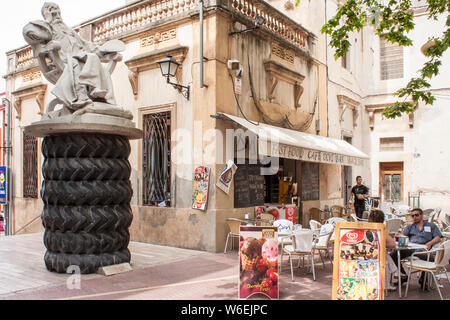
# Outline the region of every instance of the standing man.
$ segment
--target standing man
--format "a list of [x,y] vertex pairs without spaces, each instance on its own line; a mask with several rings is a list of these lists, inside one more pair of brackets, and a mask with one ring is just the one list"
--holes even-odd
[[357,175],[356,180],[357,184],[351,189],[351,193],[349,201],[349,204],[354,204],[355,213],[358,218],[361,219],[363,218],[363,213],[365,210],[365,199],[369,198],[370,197],[368,188],[362,184],[362,177]]

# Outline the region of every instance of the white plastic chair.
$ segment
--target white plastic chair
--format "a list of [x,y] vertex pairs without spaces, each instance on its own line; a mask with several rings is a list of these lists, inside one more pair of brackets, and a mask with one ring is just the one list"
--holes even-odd
[[[441,300],[443,300],[443,297],[439,288],[439,285],[436,278],[435,273],[442,272],[442,270],[445,274],[450,285],[450,280],[447,273],[446,266],[449,262],[450,258],[450,240],[447,240],[439,245],[436,249],[433,249],[429,251],[413,253],[404,263],[404,267],[409,268],[407,286],[406,285],[405,297],[407,297],[408,290],[410,277],[413,270],[428,272],[432,274],[434,280],[440,296]],[[434,261],[428,261],[417,259],[417,255],[422,254],[429,254],[431,253],[436,253]]]
[[329,218],[326,223],[334,224],[335,225],[339,222],[347,222],[347,220],[343,218],[337,217],[331,217],[333,218]]
[[314,220],[310,220],[309,223],[310,228],[316,236],[317,235],[320,233],[320,228],[321,230],[322,224],[318,221]]
[[283,235],[279,235],[278,239],[278,243],[282,245],[283,246],[286,244],[291,244],[292,242],[290,238],[290,236],[293,232],[294,228],[293,222],[285,219],[280,219],[273,222],[273,226],[277,227],[278,229],[278,233],[281,234],[285,234]]
[[[292,260],[293,256],[310,256],[312,275],[313,273],[313,280],[315,281],[314,257],[313,238],[313,231],[308,229],[296,230],[291,236],[292,241],[292,245],[287,245],[283,248],[282,253],[280,260],[280,265],[282,260],[284,253],[289,255],[290,266],[291,270],[291,277],[292,281],[294,281]],[[280,274],[281,272],[281,264],[280,266]]]
[[403,220],[398,218],[394,218],[385,221],[386,229],[386,233],[390,235],[390,234],[394,234],[397,233],[402,226],[403,224]]
[[352,222],[368,222],[368,220],[366,219],[362,219],[361,217],[361,219],[356,216],[356,214],[351,214],[350,217]]
[[441,213],[442,209],[440,208],[435,208],[432,213],[431,213],[429,217],[428,222],[430,222],[434,223],[439,226],[443,224],[441,223],[445,221],[445,217],[443,220],[441,217]]
[[313,246],[315,250],[319,250],[318,251],[324,268],[325,266],[324,260],[321,253],[324,250],[332,265],[333,261],[330,254],[329,249],[332,245],[334,237],[335,225],[333,224],[324,224],[321,228],[319,234],[315,236],[314,242]]

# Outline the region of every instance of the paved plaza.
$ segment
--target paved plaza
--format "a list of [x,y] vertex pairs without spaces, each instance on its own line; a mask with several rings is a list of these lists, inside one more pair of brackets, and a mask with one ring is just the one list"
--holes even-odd
[[[81,275],[79,288],[73,285],[71,275],[50,273],[46,270],[43,260],[45,249],[42,239],[42,233],[9,237],[0,237],[0,300],[7,300],[143,300],[234,300],[238,298],[238,255],[236,251],[216,254],[198,251],[133,242],[129,246],[132,256],[133,271],[107,277],[99,274]],[[316,256],[316,281],[312,281],[312,275],[305,269],[301,268],[294,271],[295,281],[291,281],[287,257],[283,261],[283,268],[280,277],[280,300],[331,300],[332,266],[329,261],[325,261],[325,266]],[[439,300],[438,290],[432,289],[425,292],[419,291],[416,277],[411,282],[408,297],[400,300]],[[445,278],[441,280],[444,298],[450,299],[450,286]],[[397,290],[386,295],[386,300],[399,300]],[[254,296],[254,299],[265,299],[261,296]]]

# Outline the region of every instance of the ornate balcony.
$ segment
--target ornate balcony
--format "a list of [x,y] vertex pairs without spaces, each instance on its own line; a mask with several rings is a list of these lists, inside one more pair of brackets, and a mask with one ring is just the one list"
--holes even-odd
[[[126,38],[151,29],[155,26],[195,16],[199,11],[199,0],[144,0],[115,10],[79,25],[74,28],[81,36],[97,43],[101,43],[114,38]],[[302,50],[311,55],[311,45],[314,41],[315,36],[289,17],[271,6],[263,0],[205,0],[205,10],[212,10],[218,8],[230,13],[237,19],[251,23],[257,15],[264,17],[265,21],[261,29],[288,42],[294,47]],[[37,65],[34,58],[30,46],[8,52],[8,59],[14,58],[14,65],[9,67],[8,74],[28,69]]]

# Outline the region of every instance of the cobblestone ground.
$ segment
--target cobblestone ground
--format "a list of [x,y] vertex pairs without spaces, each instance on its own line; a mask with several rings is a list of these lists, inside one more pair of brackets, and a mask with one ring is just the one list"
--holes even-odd
[[[42,241],[42,234],[29,235],[0,238],[0,281],[2,285],[0,291],[0,300],[47,300],[52,299],[85,300],[131,300],[233,300],[238,298],[238,256],[236,251],[225,254],[214,254],[197,251],[131,242],[130,247],[133,271],[108,277],[97,274],[91,275],[81,275],[79,286],[76,278],[70,275],[49,273],[45,268],[43,261],[44,247]],[[316,263],[316,281],[312,281],[312,275],[305,267],[294,270],[294,281],[291,280],[287,257],[285,257],[280,278],[280,300],[331,300],[332,264],[327,260],[324,266],[318,257]],[[436,288],[423,292],[419,290],[417,277],[411,280],[408,297],[400,300],[438,300],[439,296]],[[450,286],[447,279],[441,279],[442,293],[446,299],[450,298]],[[399,300],[398,291],[392,291],[386,296],[386,300]],[[252,299],[264,299],[261,295]]]

